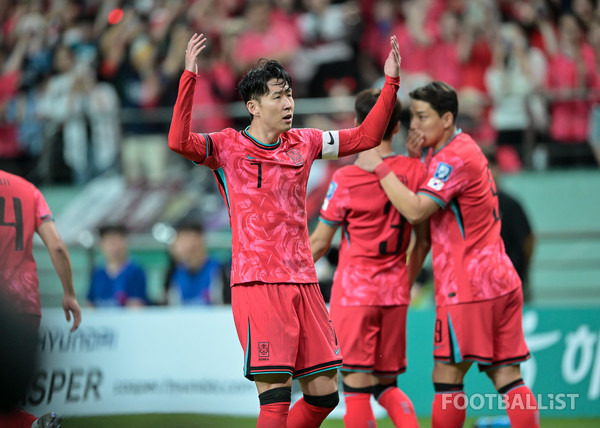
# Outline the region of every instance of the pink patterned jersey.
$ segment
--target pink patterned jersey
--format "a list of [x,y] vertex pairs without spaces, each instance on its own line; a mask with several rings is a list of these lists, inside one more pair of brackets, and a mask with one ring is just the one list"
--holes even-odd
[[190,132],[192,101],[197,75],[186,70],[182,75],[169,136],[169,147],[189,159],[212,169],[229,211],[232,234],[232,285],[255,282],[270,283],[316,283],[317,279],[310,248],[306,210],[306,188],[311,165],[316,158],[333,159],[376,146],[382,138],[395,102],[400,79],[386,78],[386,84],[373,111],[358,128],[326,132],[315,129],[295,129],[282,133],[276,142],[266,144],[257,140],[246,131],[237,131],[229,128],[219,132],[204,134]]
[[[409,243],[412,227],[392,205],[382,188],[376,175],[353,165],[337,169],[330,184],[328,192],[321,209],[320,221],[330,225],[342,227],[339,261],[334,277],[330,303],[348,306],[373,305],[400,305],[409,303],[409,293],[408,274],[406,266],[406,251]],[[419,160],[397,155],[392,155],[384,159],[400,180],[412,190],[416,191],[418,185],[423,178],[424,168]]]
[[447,144],[434,153],[430,150],[426,159],[427,175],[419,187],[418,193],[431,197],[441,208],[431,216],[430,221],[436,304],[440,306],[491,299],[506,294],[519,287],[521,282],[510,260],[506,254],[500,234],[501,225],[495,185],[487,164],[487,160],[474,140],[468,135],[459,131]]
[[7,294],[19,312],[23,313],[41,315],[38,277],[32,251],[33,236],[39,226],[44,222],[52,219],[52,215],[42,194],[34,185],[19,177],[0,170],[0,289]]

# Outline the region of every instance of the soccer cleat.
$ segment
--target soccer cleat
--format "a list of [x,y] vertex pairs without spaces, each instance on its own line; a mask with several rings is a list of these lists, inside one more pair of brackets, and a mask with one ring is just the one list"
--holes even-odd
[[56,415],[53,411],[52,413],[47,413],[40,417],[32,424],[31,428],[58,428],[62,427],[60,426],[61,418]]

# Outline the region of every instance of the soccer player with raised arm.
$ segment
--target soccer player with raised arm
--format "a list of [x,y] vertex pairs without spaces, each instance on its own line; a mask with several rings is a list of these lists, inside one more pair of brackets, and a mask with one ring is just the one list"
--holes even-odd
[[[327,132],[315,129],[292,129],[294,106],[290,76],[278,61],[263,60],[239,81],[239,91],[251,117],[250,125],[242,132],[231,129],[205,134],[191,132],[192,101],[197,77],[196,59],[207,44],[203,35],[194,34],[189,42],[169,136],[169,147],[188,159],[212,169],[229,212],[232,235],[232,309],[238,336],[244,352],[244,375],[256,383],[260,404],[258,427],[318,427],[338,403],[337,368],[341,366],[340,348],[319,288],[310,248],[306,212],[306,187],[311,165],[315,159],[333,159],[376,147],[381,141],[394,106],[399,85],[400,59],[397,39],[392,35],[390,53],[384,66],[386,81],[378,101],[372,112],[359,127]],[[304,396],[290,409],[292,377],[298,379]]]
[[[39,328],[41,317],[41,308],[38,277],[33,252],[33,236],[37,232],[48,250],[52,262],[61,282],[64,294],[62,305],[67,321],[73,319],[72,332],[77,329],[81,321],[81,310],[74,291],[71,265],[68,249],[58,233],[50,210],[42,194],[33,184],[18,176],[0,170],[0,290],[6,300],[12,302],[23,323],[36,332]],[[38,418],[24,411],[17,410],[10,413],[0,414],[0,427],[60,428],[60,418],[51,413]]]
[[410,223],[417,224],[430,219],[436,307],[436,318],[434,332],[434,360],[433,379],[435,391],[432,413],[432,428],[462,428],[466,415],[463,387],[463,378],[474,361],[489,376],[499,393],[503,394],[512,428],[534,428],[539,426],[539,416],[535,397],[522,380],[519,364],[530,357],[522,329],[522,312],[523,298],[520,280],[506,253],[500,234],[501,226],[496,188],[486,158],[475,141],[456,127],[458,100],[455,90],[446,83],[436,81],[412,91],[410,131],[416,146],[429,148],[425,159],[427,175],[416,192],[404,185],[381,159],[374,153],[360,154],[359,165],[369,171],[375,171],[383,188],[394,205]]
[[[370,403],[371,393],[387,411],[396,427],[415,428],[418,424],[412,403],[408,397],[397,385],[397,376],[406,370],[406,317],[410,296],[410,289],[429,249],[428,225],[424,223],[416,227],[416,243],[407,268],[407,252],[413,227],[392,205],[379,183],[377,176],[354,165],[338,168],[333,177],[321,209],[319,222],[310,237],[312,253],[315,261],[326,253],[338,228],[342,228],[338,265],[334,276],[329,312],[345,357],[341,369],[346,410],[344,421],[347,428],[374,427],[376,423]],[[392,138],[400,127],[401,103],[397,101],[381,145],[373,149],[405,185],[415,191],[425,172],[420,160],[394,154],[392,150]],[[358,94],[355,101],[356,123],[361,123],[375,104],[380,91],[376,89],[367,89]]]

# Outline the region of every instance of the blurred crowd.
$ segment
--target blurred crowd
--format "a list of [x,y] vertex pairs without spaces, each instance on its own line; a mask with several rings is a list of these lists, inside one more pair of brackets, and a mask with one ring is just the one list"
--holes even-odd
[[[104,0],[10,0],[0,2],[0,167],[18,173],[39,184],[67,182],[81,184],[109,170],[123,175],[131,182],[159,183],[167,178],[171,157],[167,153],[166,137],[188,40],[194,32],[203,32],[210,42],[200,58],[193,131],[206,132],[245,125],[248,116],[233,117],[227,106],[239,100],[235,87],[241,75],[261,57],[278,59],[290,70],[296,98],[351,96],[364,88],[380,84],[391,33],[399,37],[402,59],[401,99],[408,106],[408,91],[433,79],[446,81],[458,90],[460,103],[459,127],[471,133],[487,153],[494,153],[503,171],[598,164],[600,157],[600,6],[596,0]],[[349,126],[347,115],[325,117],[299,117],[294,126]]]

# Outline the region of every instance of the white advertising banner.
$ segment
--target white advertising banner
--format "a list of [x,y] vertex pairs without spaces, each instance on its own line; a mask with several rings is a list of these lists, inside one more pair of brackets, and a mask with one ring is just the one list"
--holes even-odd
[[243,377],[243,353],[236,334],[230,307],[208,307],[204,308],[146,308],[142,310],[125,310],[119,309],[85,310],[82,324],[76,332],[70,333],[62,310],[55,309],[43,311],[39,340],[41,362],[26,400],[26,408],[39,415],[52,410],[70,416],[130,413],[195,413],[245,415],[257,415],[259,406],[255,385]]

